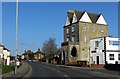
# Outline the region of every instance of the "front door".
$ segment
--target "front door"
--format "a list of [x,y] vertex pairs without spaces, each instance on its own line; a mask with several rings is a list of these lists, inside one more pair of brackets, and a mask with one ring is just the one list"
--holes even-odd
[[99,56],[97,56],[97,66],[99,63]]

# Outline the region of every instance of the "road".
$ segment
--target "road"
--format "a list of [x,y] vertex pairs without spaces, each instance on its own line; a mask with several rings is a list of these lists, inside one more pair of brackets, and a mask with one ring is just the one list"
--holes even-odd
[[32,69],[32,71],[30,79],[37,77],[42,78],[46,78],[44,77],[51,78],[56,78],[54,79],[59,78],[70,79],[74,78],[73,79],[75,78],[84,79],[92,78],[90,79],[119,79],[111,75],[106,74],[102,73],[104,74],[96,72],[85,69],[80,69],[74,68],[76,69],[67,67],[53,65],[51,64],[38,63],[34,63],[30,62],[29,64],[31,65]]

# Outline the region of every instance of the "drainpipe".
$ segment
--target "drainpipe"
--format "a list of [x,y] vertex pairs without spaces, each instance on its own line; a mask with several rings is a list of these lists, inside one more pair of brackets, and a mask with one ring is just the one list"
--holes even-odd
[[89,67],[91,67],[91,62],[90,51],[90,46],[89,48]]
[[105,62],[105,66],[107,64],[106,57],[106,37],[104,37],[104,50]]

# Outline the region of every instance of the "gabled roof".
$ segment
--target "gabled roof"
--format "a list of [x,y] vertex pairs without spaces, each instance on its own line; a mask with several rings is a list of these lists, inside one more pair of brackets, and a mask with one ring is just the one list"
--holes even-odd
[[8,49],[4,47],[3,50],[11,51],[9,50]]
[[68,13],[68,17],[71,24],[72,23],[74,12],[75,11],[70,11],[69,9]]
[[101,15],[101,14],[90,13],[85,11],[72,10],[68,10],[67,14],[69,19],[70,23],[72,23],[74,13],[76,16],[78,22],[80,19],[81,19],[85,12],[89,15],[88,16],[92,22],[92,23],[96,23],[99,18]]
[[4,47],[4,45],[0,44],[0,47]]
[[82,16],[83,16],[84,12],[76,10],[73,12],[75,12],[78,22]]
[[87,12],[89,17],[90,17],[90,18],[92,22],[92,23],[96,23],[96,22],[100,16],[100,14],[95,14]]

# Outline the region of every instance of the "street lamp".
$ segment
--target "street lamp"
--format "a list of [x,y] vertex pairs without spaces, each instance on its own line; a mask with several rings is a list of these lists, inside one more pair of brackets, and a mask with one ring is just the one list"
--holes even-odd
[[15,63],[15,75],[17,72],[17,63],[16,65],[17,60],[18,48],[18,0],[16,0],[16,50]]

